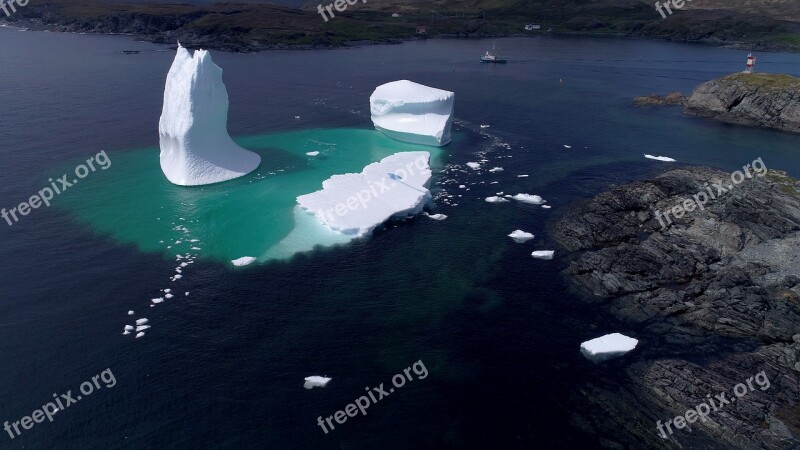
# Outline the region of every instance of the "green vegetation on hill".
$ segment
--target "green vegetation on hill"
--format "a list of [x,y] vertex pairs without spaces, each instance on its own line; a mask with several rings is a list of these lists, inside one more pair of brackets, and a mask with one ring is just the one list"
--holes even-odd
[[[155,42],[173,42],[178,39],[191,45],[235,51],[248,51],[287,46],[338,46],[350,41],[390,41],[417,36],[417,27],[427,27],[427,35],[476,36],[497,36],[553,32],[602,34],[654,38],[763,49],[800,50],[800,7],[783,0],[730,0],[727,4],[716,0],[698,0],[664,20],[649,1],[635,0],[403,0],[396,2],[379,2],[357,3],[327,22],[316,12],[316,6],[298,9],[270,4],[237,2],[203,5],[157,2],[130,4],[97,0],[49,0],[45,2],[32,2],[7,19],[24,25],[44,27],[55,30],[106,33],[130,33]],[[525,32],[524,25],[530,23],[541,24],[541,31]],[[399,13],[401,17],[393,18],[391,13]]]

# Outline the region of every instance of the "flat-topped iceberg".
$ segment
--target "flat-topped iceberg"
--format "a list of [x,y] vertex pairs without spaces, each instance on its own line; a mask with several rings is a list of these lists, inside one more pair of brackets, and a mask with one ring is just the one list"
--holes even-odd
[[517,243],[524,243],[534,238],[534,234],[517,229],[508,235],[510,237]]
[[595,362],[599,362],[616,357],[621,356],[634,349],[638,343],[638,340],[618,333],[613,333],[581,343],[581,352],[587,358]]
[[325,387],[332,379],[332,378],[321,376],[309,376],[304,379],[304,389],[312,389],[316,387]]
[[454,104],[454,93],[426,86],[407,80],[400,80],[378,86],[370,97],[370,109],[373,123],[376,129],[397,140],[418,144],[441,146],[450,143]]
[[195,51],[194,56],[180,44],[166,80],[162,113],[159,124],[160,144],[160,162],[162,170],[170,182],[184,186],[206,185],[234,179],[250,173],[260,165],[261,159],[258,154],[242,148],[233,142],[227,131],[227,120],[229,101],[227,91],[222,79],[222,69],[213,62],[209,53],[203,50]]
[[314,215],[319,222],[329,228],[342,234],[357,237],[368,235],[379,225],[392,218],[400,218],[421,213],[427,202],[432,198],[428,189],[432,175],[429,164],[430,156],[429,152],[403,152],[391,155],[378,162],[367,165],[360,174],[352,173],[333,176],[322,183],[322,190],[297,197],[297,202],[302,209]]

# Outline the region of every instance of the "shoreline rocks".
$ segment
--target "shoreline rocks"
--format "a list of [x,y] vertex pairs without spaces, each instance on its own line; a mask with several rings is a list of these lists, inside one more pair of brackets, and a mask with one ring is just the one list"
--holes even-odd
[[[655,213],[680,205],[718,180],[730,180],[730,174],[713,169],[692,167],[671,170],[651,180],[620,186],[575,204],[554,227],[554,237],[572,254],[564,275],[590,299],[607,303],[614,315],[643,329],[650,343],[646,354],[625,369],[629,385],[626,395],[614,397],[614,410],[644,408],[652,413],[653,444],[656,448],[676,445],[689,448],[720,440],[738,448],[792,448],[800,446],[800,371],[800,343],[796,338],[800,330],[800,182],[776,170],[748,179],[700,208],[662,225]],[[731,393],[733,387],[764,370],[772,388],[756,391],[703,423],[699,422],[664,439],[656,435],[655,420],[665,421],[697,406],[708,394]],[[640,425],[620,423],[631,434],[643,437]],[[591,391],[591,397],[609,397],[600,391]]]

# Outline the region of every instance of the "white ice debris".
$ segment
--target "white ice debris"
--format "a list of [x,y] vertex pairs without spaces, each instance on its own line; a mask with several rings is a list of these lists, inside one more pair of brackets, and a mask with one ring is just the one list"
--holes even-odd
[[310,152],[306,152],[306,155],[311,156],[317,156],[321,153],[318,151],[312,151]]
[[481,127],[479,128],[486,129],[484,128],[488,128],[491,126],[487,124],[483,124],[479,126]]
[[442,146],[450,142],[454,103],[454,93],[426,86],[407,80],[400,80],[378,86],[370,97],[370,110],[373,123],[376,129],[395,139],[418,144]]
[[222,70],[213,62],[209,53],[203,49],[195,51],[194,56],[179,44],[176,56],[167,76],[162,113],[159,124],[160,142],[160,162],[162,170],[171,183],[184,186],[206,185],[240,177],[255,170],[260,165],[260,156],[235,144],[228,134],[227,121],[229,102],[227,91],[222,79]]
[[583,355],[594,362],[598,362],[623,355],[635,348],[639,341],[619,333],[613,333],[587,341],[582,343],[580,348]]
[[422,213],[431,219],[433,220],[440,221],[447,219],[448,216],[443,214],[436,214]]
[[534,259],[551,260],[553,259],[554,255],[554,251],[550,250],[547,250],[543,251],[536,251],[532,252],[532,256]]
[[140,332],[136,334],[135,338],[138,338],[136,339],[143,337],[145,334],[145,332]]
[[481,164],[477,162],[467,162],[466,165],[472,169],[474,170],[478,170],[481,168]]
[[164,298],[166,299],[170,299],[174,297],[174,295],[172,294],[166,294]]
[[155,298],[151,299],[151,302],[154,304],[159,304],[164,302],[164,298],[162,297],[158,297],[160,298]]
[[134,315],[134,311],[133,310],[129,310],[128,313],[128,315]]
[[258,260],[256,259],[258,258],[247,256],[246,256],[231,261],[232,264],[237,267],[244,266],[248,265]]
[[515,242],[519,243],[523,243],[528,241],[534,238],[534,234],[529,233],[518,229],[507,235],[512,238]]
[[549,209],[552,207],[549,205],[542,205],[541,207],[545,209]]
[[521,174],[523,175],[517,175],[518,178],[526,178],[530,176],[526,174]]
[[657,156],[646,154],[644,156],[645,158],[664,162],[676,162],[676,160],[672,158],[663,156]]
[[150,321],[146,318],[142,318],[137,320],[136,321],[136,325],[143,325],[149,322]]
[[152,328],[148,325],[144,325],[140,326],[137,326],[136,329],[137,332],[143,331],[147,329]]
[[520,202],[538,205],[545,203],[545,202],[541,197],[537,195],[533,195],[529,194],[520,193],[513,196],[512,198]]
[[508,202],[510,201],[505,198],[497,196],[493,196],[485,198],[485,201],[489,203],[499,203]]
[[564,148],[569,149],[573,148],[571,147],[573,146],[567,145],[565,143]]
[[304,211],[315,216],[318,222],[339,233],[350,236],[365,236],[371,234],[375,227],[392,218],[401,218],[420,213],[426,203],[431,197],[429,186],[432,174],[429,165],[430,154],[426,152],[404,152],[391,155],[378,162],[367,165],[360,174],[351,173],[333,176],[322,183],[324,189],[297,197],[297,202]]
[[489,172],[496,173],[496,172],[500,172],[504,170],[502,167],[495,167],[491,169],[490,168]]
[[130,325],[125,325],[124,330],[124,331],[129,332],[134,330],[134,327]]
[[305,378],[304,389],[311,389],[315,387],[324,387],[333,379],[328,377],[318,376],[310,376]]

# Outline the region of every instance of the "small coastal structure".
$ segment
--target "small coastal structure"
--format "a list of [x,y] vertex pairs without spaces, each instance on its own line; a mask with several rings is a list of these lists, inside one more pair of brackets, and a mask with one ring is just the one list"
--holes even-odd
[[749,53],[747,59],[746,68],[744,72],[745,73],[749,74],[753,73],[754,68],[756,61],[756,57],[751,53]]

